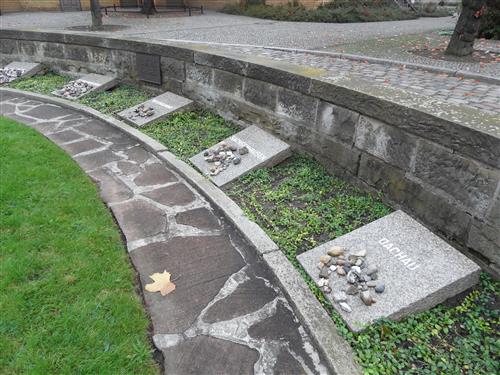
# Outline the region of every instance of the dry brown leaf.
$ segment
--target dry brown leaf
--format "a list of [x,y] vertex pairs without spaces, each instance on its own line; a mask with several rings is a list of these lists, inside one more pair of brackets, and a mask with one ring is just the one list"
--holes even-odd
[[146,284],[145,289],[150,292],[160,292],[162,296],[164,296],[170,293],[175,290],[176,286],[171,280],[171,274],[165,270],[163,273],[155,273],[149,276],[155,283]]

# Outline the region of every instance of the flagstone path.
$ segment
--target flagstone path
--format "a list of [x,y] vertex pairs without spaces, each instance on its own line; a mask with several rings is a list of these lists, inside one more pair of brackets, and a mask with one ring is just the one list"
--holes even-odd
[[288,374],[315,374],[327,372],[322,360],[269,271],[259,262],[254,251],[208,202],[188,183],[130,136],[103,122],[62,107],[28,99],[19,94],[3,93],[0,99],[0,113],[33,127],[64,149],[99,186],[103,200],[110,208],[124,234],[130,258],[140,277],[141,287],[152,282],[148,275],[166,270],[172,273],[177,289],[167,296],[143,291],[145,303],[151,318],[154,344],[164,354],[165,374]]

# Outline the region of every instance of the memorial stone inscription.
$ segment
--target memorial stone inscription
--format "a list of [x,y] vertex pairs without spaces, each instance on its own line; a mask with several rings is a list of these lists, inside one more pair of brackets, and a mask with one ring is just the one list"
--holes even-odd
[[[380,318],[400,319],[410,314],[428,309],[473,286],[478,280],[480,270],[479,266],[402,211],[397,211],[347,234],[304,253],[297,258],[307,272],[322,289],[330,292],[325,294],[352,331],[361,331],[369,324]],[[337,272],[336,264],[344,264],[351,259],[347,254],[362,254],[361,266],[352,268],[360,268],[359,273],[378,276],[365,283],[351,279],[342,272]],[[321,260],[325,260],[325,254],[331,254],[328,260],[333,266],[319,269]],[[362,298],[368,296],[376,301],[367,305]],[[332,249],[343,249],[338,252],[347,255],[337,257]],[[343,309],[341,303],[349,304],[348,308]],[[342,301],[338,299],[339,294],[344,297]],[[383,286],[377,291],[377,285]],[[328,289],[324,284],[327,279]]]
[[162,85],[161,66],[160,56],[156,55],[136,53],[136,68],[138,75],[139,80],[159,85]]

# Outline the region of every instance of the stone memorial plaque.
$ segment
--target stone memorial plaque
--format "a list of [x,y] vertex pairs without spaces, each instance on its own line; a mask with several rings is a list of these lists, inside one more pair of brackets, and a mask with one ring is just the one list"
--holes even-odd
[[137,53],[136,56],[136,68],[139,80],[160,85],[162,84],[161,67],[161,63],[160,56],[147,54]]
[[6,83],[11,82],[19,78],[28,78],[33,76],[39,72],[43,70],[43,65],[39,63],[21,62],[16,61],[10,63],[2,69],[0,69],[0,83]]
[[[290,146],[286,143],[277,138],[256,126],[251,126],[212,147],[192,157],[190,160],[199,170],[205,174],[218,186],[222,186],[257,168],[274,166],[284,160],[291,155]],[[236,165],[231,156],[226,169],[217,172],[221,165],[217,166],[215,161],[207,161],[207,154],[209,158],[210,156],[220,150],[221,146],[227,145],[228,148],[233,148],[232,154],[240,160]],[[241,149],[246,149],[246,152],[242,153]],[[216,170],[217,175],[214,175],[214,168]]]
[[[339,275],[334,266],[332,271],[326,279],[333,292],[324,294],[329,299],[352,331],[360,331],[379,318],[387,318],[398,320],[410,314],[426,310],[471,287],[478,282],[480,270],[479,266],[402,211],[397,211],[325,244],[319,246],[298,256],[298,260],[314,281],[320,285],[320,257],[330,251],[333,255],[339,246],[345,249],[345,261],[348,254],[365,253],[361,271],[370,269],[375,280],[371,282],[370,287],[365,286],[376,301],[373,305],[367,305],[362,301],[360,293],[350,295],[353,289],[347,290],[351,285],[345,276]],[[348,305],[352,312],[345,311],[339,303],[343,298]],[[378,286],[383,285],[381,294],[375,291],[374,284]],[[330,262],[338,262],[339,257],[334,257]],[[338,293],[346,290],[347,294]]]
[[61,97],[72,100],[78,99],[92,92],[105,91],[110,89],[117,85],[118,81],[117,77],[91,73],[80,78],[69,82],[63,88],[53,91],[52,94]]
[[188,110],[192,107],[193,101],[184,97],[175,94],[170,92],[167,92],[145,102],[127,109],[117,114],[122,119],[133,126],[138,127],[143,127],[153,122],[167,117],[176,112]]

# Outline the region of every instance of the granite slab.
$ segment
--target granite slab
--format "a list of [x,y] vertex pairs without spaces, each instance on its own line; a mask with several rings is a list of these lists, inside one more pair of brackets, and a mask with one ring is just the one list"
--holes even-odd
[[[66,99],[74,100],[79,99],[93,92],[97,92],[109,90],[118,84],[118,78],[114,76],[103,75],[92,73],[84,76],[68,83],[61,89],[54,90],[52,94],[56,96],[62,97]],[[67,88],[73,85],[82,85],[87,86],[88,90],[84,92],[77,92],[77,91],[70,95],[66,95],[62,92]]]
[[[257,168],[270,167],[280,163],[291,155],[291,150],[289,145],[258,127],[253,125],[215,145],[209,149],[205,150],[194,156],[190,160],[196,168],[206,175],[218,186],[222,186]],[[225,170],[214,176],[210,175],[210,168],[214,165],[205,160],[205,155],[207,151],[215,149],[222,144],[233,145],[238,149],[246,147],[249,153],[241,155],[241,162],[236,165],[232,164]]]
[[5,66],[4,69],[9,70],[18,70],[22,71],[21,75],[17,78],[15,79],[22,78],[28,78],[33,76],[43,70],[43,65],[40,63],[22,62],[18,61],[14,61]]
[[315,282],[319,282],[319,258],[334,246],[344,247],[347,254],[359,251],[367,251],[365,259],[368,265],[378,267],[378,276],[377,283],[383,282],[386,290],[380,294],[370,291],[377,302],[370,306],[364,304],[358,295],[348,295],[347,302],[352,309],[350,313],[341,309],[338,303],[333,301],[333,295],[346,288],[348,284],[345,276],[339,276],[336,272],[330,273],[329,282],[333,292],[324,294],[329,299],[352,331],[359,332],[380,318],[398,320],[412,314],[429,309],[478,283],[480,267],[471,260],[402,211],[397,211],[334,240],[328,242],[302,254],[296,258]]
[[[193,101],[184,97],[175,94],[171,92],[167,92],[145,102],[127,109],[117,114],[119,117],[131,125],[137,127],[141,127],[146,126],[154,122],[168,117],[176,112],[189,110],[193,105]],[[146,112],[150,112],[152,114],[146,116]],[[138,113],[142,113],[144,116],[142,116]]]

